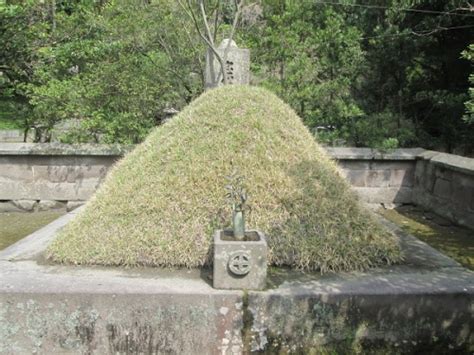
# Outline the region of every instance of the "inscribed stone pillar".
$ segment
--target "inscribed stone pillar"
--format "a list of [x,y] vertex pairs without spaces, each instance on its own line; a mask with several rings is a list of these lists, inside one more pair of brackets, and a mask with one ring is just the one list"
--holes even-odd
[[[225,68],[228,84],[249,84],[250,70],[250,53],[249,49],[242,49],[237,47],[236,43],[232,40],[228,48],[229,39],[224,39],[216,50],[224,61]],[[221,72],[221,67],[219,61],[211,49],[208,49],[206,56],[205,90],[223,85],[223,78]],[[227,57],[225,59],[225,51],[228,46]]]

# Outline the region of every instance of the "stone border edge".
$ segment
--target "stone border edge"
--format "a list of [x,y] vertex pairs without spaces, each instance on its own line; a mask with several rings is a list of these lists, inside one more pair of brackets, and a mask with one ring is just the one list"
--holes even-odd
[[77,144],[47,143],[0,143],[0,156],[22,155],[39,156],[73,156],[77,155],[96,156],[122,156],[134,149],[135,145],[127,145],[113,144],[109,145],[105,144]]

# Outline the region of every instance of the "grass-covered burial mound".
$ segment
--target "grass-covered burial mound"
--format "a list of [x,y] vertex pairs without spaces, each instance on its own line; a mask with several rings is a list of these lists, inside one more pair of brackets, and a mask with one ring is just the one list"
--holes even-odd
[[196,267],[212,262],[210,248],[214,229],[230,226],[231,209],[226,200],[226,178],[235,168],[245,179],[251,211],[247,218],[247,227],[261,229],[267,236],[270,248],[269,263],[276,265],[287,265],[303,269],[327,271],[359,270],[400,260],[400,253],[397,241],[388,233],[362,208],[333,163],[315,141],[293,110],[274,95],[263,89],[244,86],[228,86],[207,92],[197,99],[172,120],[155,129],[143,143],[125,157],[114,167],[101,187],[74,221],[66,226],[49,249],[49,257],[58,262],[78,264],[174,266]]

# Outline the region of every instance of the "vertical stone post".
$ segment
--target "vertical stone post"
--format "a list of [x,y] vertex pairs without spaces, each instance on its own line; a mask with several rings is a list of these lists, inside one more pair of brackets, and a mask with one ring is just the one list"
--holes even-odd
[[[228,84],[249,84],[250,78],[250,53],[249,49],[244,49],[238,48],[235,42],[231,41],[227,54],[227,58],[224,59],[224,54],[229,42],[229,39],[224,39],[216,50],[224,61],[226,75]],[[220,63],[210,48],[207,50],[206,57],[205,86],[206,90],[222,85],[224,80],[222,76]]]

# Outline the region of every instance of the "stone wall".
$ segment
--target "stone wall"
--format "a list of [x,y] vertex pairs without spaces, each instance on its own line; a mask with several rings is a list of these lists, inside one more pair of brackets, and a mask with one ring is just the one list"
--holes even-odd
[[0,130],[0,142],[10,142],[8,143],[17,142],[23,142],[24,138],[24,132],[21,130],[16,129],[12,130]]
[[417,148],[411,149],[398,149],[388,153],[383,153],[367,148],[327,148],[329,154],[338,161],[341,170],[363,201],[373,204],[381,204],[390,208],[402,204],[415,204],[446,218],[457,224],[474,229],[474,159]]
[[96,145],[79,145],[75,146],[58,144],[6,143],[0,143],[0,211],[31,210],[67,207],[71,209],[91,197],[106,175],[109,168],[127,151],[127,147]]
[[420,205],[458,224],[466,226],[474,230],[474,159],[453,155],[431,151],[425,151],[418,155],[415,174],[415,181],[413,197],[413,203]]
[[[474,228],[474,159],[420,149],[398,149],[387,153],[383,153],[367,148],[327,148],[328,154],[338,161],[342,174],[346,177],[363,201],[372,204],[381,204],[389,208],[402,204],[417,204],[459,224]],[[23,143],[0,143],[0,210],[23,209],[28,210],[51,207],[61,207],[68,203],[71,208],[88,199],[103,180],[108,170],[123,154],[133,147],[98,145],[31,144]]]
[[337,160],[343,174],[353,187],[363,201],[372,204],[381,204],[387,207],[393,207],[399,204],[408,204],[413,202],[413,193],[415,181],[415,173],[418,154],[422,153],[423,149],[418,148],[412,149],[398,149],[389,153],[381,153],[369,148],[327,148],[328,153]]

